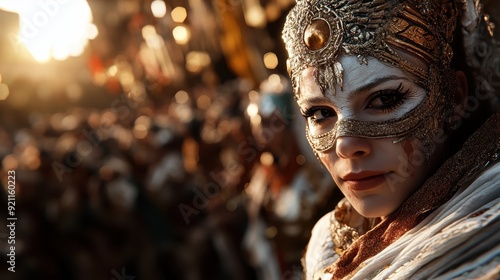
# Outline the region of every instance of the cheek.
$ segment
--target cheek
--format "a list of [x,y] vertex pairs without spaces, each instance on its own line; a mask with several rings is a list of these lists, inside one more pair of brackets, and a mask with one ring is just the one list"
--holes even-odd
[[413,143],[410,141],[406,141],[402,143],[402,148],[404,152],[408,158],[409,159],[412,155],[415,149],[414,150]]
[[426,163],[425,155],[422,148],[417,142],[413,141],[405,141],[395,147],[397,155],[397,165],[395,170],[397,174],[405,179],[410,179],[413,181],[417,180],[420,181],[418,177],[422,177],[428,163]]
[[401,144],[402,148],[400,154],[401,168],[400,172],[407,173],[411,176],[412,175],[417,175],[422,172],[419,171],[424,168],[425,160],[425,156],[424,154],[418,145],[416,145],[410,141],[406,141]]
[[397,157],[398,161],[395,167],[395,173],[391,174],[389,182],[390,182],[389,187],[397,193],[400,200],[404,200],[405,199],[419,188],[434,172],[439,162],[439,156],[442,149],[441,145],[435,147],[435,151],[430,161],[426,159],[426,157],[421,145],[416,141],[406,141],[399,144],[396,148],[398,156]]
[[407,169],[407,172],[412,173],[416,176],[422,176],[427,177],[431,175],[430,173],[435,170],[438,165],[443,154],[444,148],[443,144],[433,143],[431,156],[429,160],[423,147],[418,141],[405,141],[400,144],[399,153],[398,159],[401,164],[402,169]]
[[338,159],[339,158],[334,155],[334,152],[331,151],[327,153],[319,153],[317,154],[319,159],[324,166],[331,172],[335,163]]
[[319,152],[318,157],[320,161],[328,171],[335,183],[338,183],[336,179],[335,165],[338,160],[338,158],[335,153],[336,152],[330,152],[328,153],[320,153]]

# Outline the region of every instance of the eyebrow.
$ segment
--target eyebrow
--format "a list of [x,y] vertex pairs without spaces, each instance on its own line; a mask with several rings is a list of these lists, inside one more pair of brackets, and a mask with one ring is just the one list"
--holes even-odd
[[315,97],[307,98],[303,100],[301,101],[303,102],[298,102],[299,107],[304,105],[307,104],[319,104],[328,103],[332,102],[324,95],[320,97]]
[[[372,79],[372,80],[358,88],[357,88],[350,93],[348,97],[364,92],[372,90],[375,87],[381,84],[382,83],[389,81],[399,80],[412,81],[406,77],[394,75],[390,75],[388,76],[380,77]],[[321,97],[313,97],[305,99],[301,102],[298,103],[299,106],[307,103],[314,104],[316,104],[327,103],[331,101],[326,97],[325,93],[325,91]]]
[[390,75],[391,76],[387,76],[375,78],[370,81],[366,84],[365,84],[358,88],[354,89],[350,95],[354,95],[358,93],[369,91],[380,84],[388,81],[401,80],[411,81],[411,80],[404,76]]

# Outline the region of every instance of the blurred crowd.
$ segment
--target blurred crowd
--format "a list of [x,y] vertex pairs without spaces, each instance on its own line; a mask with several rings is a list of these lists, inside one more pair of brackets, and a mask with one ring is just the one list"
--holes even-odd
[[[331,179],[321,167],[307,145],[298,113],[294,111],[292,94],[287,77],[275,73],[285,73],[281,41],[274,40],[292,0],[246,1],[183,1],[93,0],[77,2],[89,5],[98,35],[92,39],[81,57],[42,63],[34,62],[20,48],[19,42],[13,44],[11,35],[17,32],[43,36],[32,28],[42,14],[57,28],[57,17],[79,9],[63,1],[39,2],[32,17],[0,10],[0,130],[0,165],[2,190],[0,197],[0,279],[239,279],[301,279],[301,258],[315,221],[332,208],[340,196]],[[49,32],[49,25],[39,26],[36,30]],[[15,220],[15,230],[3,225]],[[15,185],[15,195],[8,192],[11,185]],[[15,207],[7,211],[15,200]]]
[[[40,64],[21,57],[18,44],[12,45],[11,36],[15,30],[27,30],[12,13],[0,12],[0,168],[2,189],[0,203],[0,279],[222,279],[301,279],[301,258],[314,224],[322,215],[332,209],[341,196],[330,177],[312,154],[304,135],[303,121],[296,110],[287,77],[275,73],[286,73],[285,53],[280,37],[282,25],[287,12],[295,2],[291,0],[174,0],[170,1],[136,0],[87,0],[99,35],[90,41],[83,57]],[[15,171],[15,273],[9,272],[10,230],[3,224],[7,222],[9,171]],[[161,16],[152,14],[153,1],[166,7]],[[74,1],[58,1],[60,11]]]
[[[188,90],[180,90],[168,101],[159,106],[149,98],[146,92],[118,96],[109,108],[99,109],[76,107],[57,113],[31,113],[28,119],[29,124],[10,131],[6,126],[0,127],[0,157],[2,169],[2,209],[7,209],[7,172],[14,169],[16,189],[16,279],[300,279],[301,271],[300,260],[314,222],[330,209],[339,195],[324,171],[302,151],[293,122],[298,120],[291,107],[292,95],[274,86],[253,90],[245,80],[235,79],[216,87],[194,86]],[[7,229],[2,229],[1,279],[14,279],[7,269],[8,254]],[[285,84],[285,77],[272,75],[267,83]],[[7,213],[2,210],[2,220],[6,221]]]

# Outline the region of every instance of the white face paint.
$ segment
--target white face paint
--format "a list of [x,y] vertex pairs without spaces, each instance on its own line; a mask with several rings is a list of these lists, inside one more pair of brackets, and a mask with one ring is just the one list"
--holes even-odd
[[[419,143],[413,139],[394,144],[395,138],[387,138],[375,139],[351,136],[339,136],[331,149],[318,153],[319,158],[328,170],[341,190],[358,212],[367,217],[383,217],[395,211],[430,175],[435,169],[443,149],[441,145],[437,145],[431,156],[431,161],[427,163]],[[345,119],[372,122],[381,122],[397,119],[414,109],[426,99],[427,91],[416,83],[414,77],[397,67],[385,64],[374,58],[368,60],[368,64],[360,64],[356,57],[343,55],[338,59],[344,69],[344,83],[343,88],[336,86],[334,95],[329,92],[323,93],[313,76],[314,68],[307,68],[301,73],[299,87],[298,104],[306,119],[309,134],[317,136],[331,131],[338,120]]]
[[387,65],[373,58],[366,64],[361,65],[354,56],[341,56],[339,60],[345,69],[344,84],[342,90],[337,84],[334,95],[329,90],[324,94],[318,86],[313,75],[314,68],[304,69],[300,81],[300,91],[298,103],[307,119],[311,135],[318,135],[331,130],[338,119],[352,119],[363,121],[377,122],[391,120],[401,117],[419,105],[425,98],[427,91],[415,83],[413,78],[399,68]]

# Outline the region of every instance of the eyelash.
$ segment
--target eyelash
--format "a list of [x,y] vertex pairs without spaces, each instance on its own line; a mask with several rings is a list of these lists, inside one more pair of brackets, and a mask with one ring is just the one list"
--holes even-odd
[[[306,111],[301,111],[302,115],[306,120],[307,123],[309,121],[313,123],[311,124],[317,125],[321,124],[323,121],[327,121],[329,117],[334,117],[338,114],[334,110],[328,107],[311,107],[311,108],[304,110]],[[325,110],[325,113],[330,114],[330,116],[325,116],[319,119],[315,118],[314,114],[315,115],[318,111],[323,111],[321,110]]]
[[[384,113],[390,112],[396,109],[402,105],[406,99],[406,95],[411,91],[409,89],[405,90],[402,83],[394,90],[382,90],[376,93],[374,97],[370,100],[370,104],[376,99],[385,96],[389,96],[397,98],[395,101],[388,105],[376,106],[371,106],[369,104],[367,108],[369,108],[380,111]],[[316,112],[322,110],[326,110],[334,116],[336,116],[336,112],[332,109],[327,107],[311,107],[301,112],[302,115],[306,120],[313,116]],[[315,123],[319,123],[327,118],[323,118],[325,119],[313,120]]]
[[[336,116],[336,112],[332,109],[327,107],[311,107],[300,113],[302,114],[302,115],[306,120],[314,116],[315,113],[322,110],[326,110],[327,111],[334,116]],[[322,119],[316,119],[312,120],[316,123],[319,123],[324,120],[326,119],[326,117]]]
[[406,99],[406,96],[409,92],[409,90],[405,90],[402,83],[398,86],[398,88],[394,90],[382,90],[376,93],[376,95],[370,100],[370,104],[376,99],[382,97],[388,97],[386,96],[394,97],[396,100],[390,104],[389,105],[375,106],[368,105],[368,109],[369,108],[381,111],[381,112],[386,113],[390,112],[396,109],[402,105]]

